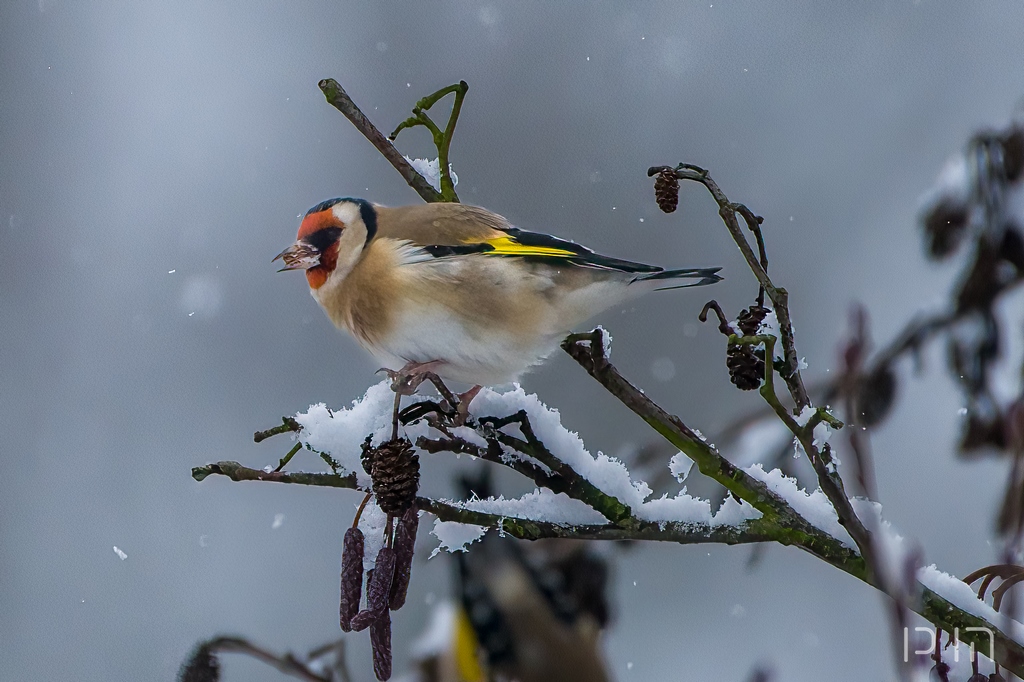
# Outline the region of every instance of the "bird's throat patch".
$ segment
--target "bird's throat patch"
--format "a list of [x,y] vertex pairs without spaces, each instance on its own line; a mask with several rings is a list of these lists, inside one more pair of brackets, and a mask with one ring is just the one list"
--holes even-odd
[[319,289],[326,281],[337,265],[339,244],[335,241],[320,255],[320,263],[316,266],[306,270],[306,275],[309,286],[313,289]]

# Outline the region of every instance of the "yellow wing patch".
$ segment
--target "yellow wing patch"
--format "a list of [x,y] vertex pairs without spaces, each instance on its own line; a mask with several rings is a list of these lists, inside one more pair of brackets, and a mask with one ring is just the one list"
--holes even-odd
[[457,608],[456,615],[454,641],[454,655],[461,682],[485,682],[486,676],[480,662],[480,644],[466,614],[462,608]]
[[580,257],[578,253],[564,249],[553,247],[524,245],[507,236],[503,236],[485,240],[481,243],[489,245],[493,250],[485,252],[489,255],[496,255],[530,257]]

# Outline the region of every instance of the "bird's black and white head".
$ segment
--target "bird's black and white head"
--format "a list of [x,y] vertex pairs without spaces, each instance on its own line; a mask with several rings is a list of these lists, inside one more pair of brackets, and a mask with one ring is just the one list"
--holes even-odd
[[318,290],[330,281],[341,281],[352,270],[363,250],[375,235],[377,219],[373,205],[363,199],[351,198],[335,198],[316,205],[305,214],[299,227],[295,243],[276,256],[274,260],[282,259],[285,264],[283,270],[304,270],[311,290]]

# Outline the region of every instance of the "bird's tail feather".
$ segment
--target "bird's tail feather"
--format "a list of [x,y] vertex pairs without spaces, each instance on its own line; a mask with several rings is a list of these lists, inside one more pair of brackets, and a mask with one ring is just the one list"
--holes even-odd
[[700,268],[665,270],[659,272],[641,275],[633,278],[630,283],[641,282],[652,282],[666,280],[689,279],[695,279],[699,281],[660,287],[655,290],[673,289],[709,285],[724,279],[716,273],[722,268],[715,267],[713,268]]

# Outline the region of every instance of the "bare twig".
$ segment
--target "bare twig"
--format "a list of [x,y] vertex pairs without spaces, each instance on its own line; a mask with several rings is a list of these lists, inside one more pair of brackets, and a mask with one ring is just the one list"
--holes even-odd
[[301,430],[301,426],[293,417],[282,417],[282,424],[263,431],[258,431],[254,433],[254,442],[259,443],[266,439],[278,434],[290,432],[297,432]]
[[[539,486],[548,488],[557,493],[562,493],[579,500],[601,513],[613,523],[628,526],[636,523],[629,506],[603,491],[553,454],[535,434],[526,411],[522,410],[505,417],[482,416],[464,423],[474,429],[489,444],[484,448],[452,435],[451,429],[462,424],[454,421],[460,417],[458,410],[448,410],[432,401],[422,401],[406,409],[403,423],[410,423],[418,418],[426,418],[428,423],[446,437],[438,439],[418,438],[417,445],[431,452],[449,451],[457,454],[466,453],[506,466],[531,479]],[[439,378],[435,376],[437,388],[448,403],[459,403]],[[516,424],[525,438],[515,437],[501,429]],[[508,454],[501,446],[511,449],[519,455]]]
[[[851,335],[841,354],[843,371],[836,383],[838,391],[844,402],[847,419],[852,422],[858,420],[858,390],[864,378],[863,367],[870,343],[868,328],[867,314],[863,307],[857,306],[851,312]],[[854,424],[849,431],[848,440],[855,467],[858,482],[863,493],[869,499],[877,499],[873,465],[869,440],[862,426]]]
[[549,473],[532,461],[517,457],[509,457],[496,438],[487,439],[488,447],[482,447],[458,437],[447,437],[432,439],[422,435],[416,442],[416,446],[430,453],[449,452],[456,454],[467,454],[474,457],[510,468],[542,487],[549,487],[549,484],[557,484]]
[[[869,516],[867,521],[872,541],[869,559],[880,588],[887,597],[885,607],[889,614],[890,631],[894,641],[898,641],[908,627],[909,607],[915,587],[916,575],[921,562],[920,552],[914,551],[907,555],[899,575],[884,575],[881,570],[884,565],[894,565],[898,560],[884,543],[876,542],[883,532],[875,516]],[[839,394],[845,403],[845,410],[848,420],[859,419],[865,407],[860,405],[863,384],[867,378],[863,375],[863,365],[870,346],[867,312],[858,305],[851,312],[851,334],[841,351],[842,374],[836,382]],[[863,426],[853,425],[849,430],[848,441],[859,485],[868,499],[876,500],[875,479],[869,439]],[[917,660],[906,661],[894,651],[895,666],[902,680],[910,680]],[[889,365],[881,365],[887,372]]]
[[203,645],[210,653],[217,653],[224,652],[245,654],[263,662],[288,675],[309,682],[334,682],[331,677],[324,677],[312,671],[305,662],[300,660],[290,652],[280,655],[253,644],[246,639],[240,637],[222,636],[210,640]]
[[251,469],[233,461],[221,461],[192,469],[192,477],[197,481],[202,481],[210,475],[222,475],[236,481],[262,481],[343,488],[362,490],[357,484],[356,473],[351,473],[344,476],[335,473],[271,472],[260,469]]
[[726,336],[730,336],[737,333],[731,326],[727,317],[716,300],[712,300],[706,303],[698,317],[699,321],[703,323],[706,322],[709,310],[714,311],[719,320],[719,331]]
[[[747,224],[748,228],[754,235],[756,243],[758,247],[759,261],[762,268],[767,274],[768,270],[768,259],[764,239],[760,228],[763,218],[754,214],[744,204],[734,204],[736,210],[744,219]],[[757,298],[757,306],[764,306],[764,301],[765,289],[761,285]]]
[[333,667],[333,671],[337,676],[337,682],[353,682],[352,675],[348,669],[346,656],[345,639],[342,638],[332,642],[327,643],[310,651],[306,658],[311,664],[319,659],[323,658],[333,652],[335,656]]
[[[587,504],[604,515],[614,523],[627,526],[635,523],[630,508],[615,497],[604,492],[554,455],[535,435],[525,410],[521,410],[513,415],[502,419],[485,417],[478,420],[483,427],[489,426],[493,428],[494,437],[501,443],[537,460],[551,471],[547,486],[556,492],[562,492]],[[519,439],[502,432],[499,428],[514,423],[518,425],[526,440]]]
[[[731,202],[705,169],[689,164],[681,164],[675,168],[678,179],[695,181],[705,186],[719,206],[719,214],[759,284],[772,300],[779,324],[786,371],[781,373],[795,402],[797,411],[811,403],[801,377],[788,304],[788,292],[783,288],[774,286],[766,271],[767,258],[764,254],[764,266],[749,244],[736,218],[736,213],[740,214],[756,237],[760,235],[760,219],[743,205]],[[652,175],[666,168],[662,166],[649,169],[648,174]],[[763,247],[763,239],[758,245]]]
[[344,114],[348,119],[374,146],[391,164],[405,180],[408,185],[419,194],[422,199],[428,203],[444,201],[442,194],[433,188],[422,175],[417,172],[386,136],[384,136],[362,112],[338,82],[329,78],[320,81],[318,85],[329,103]]

